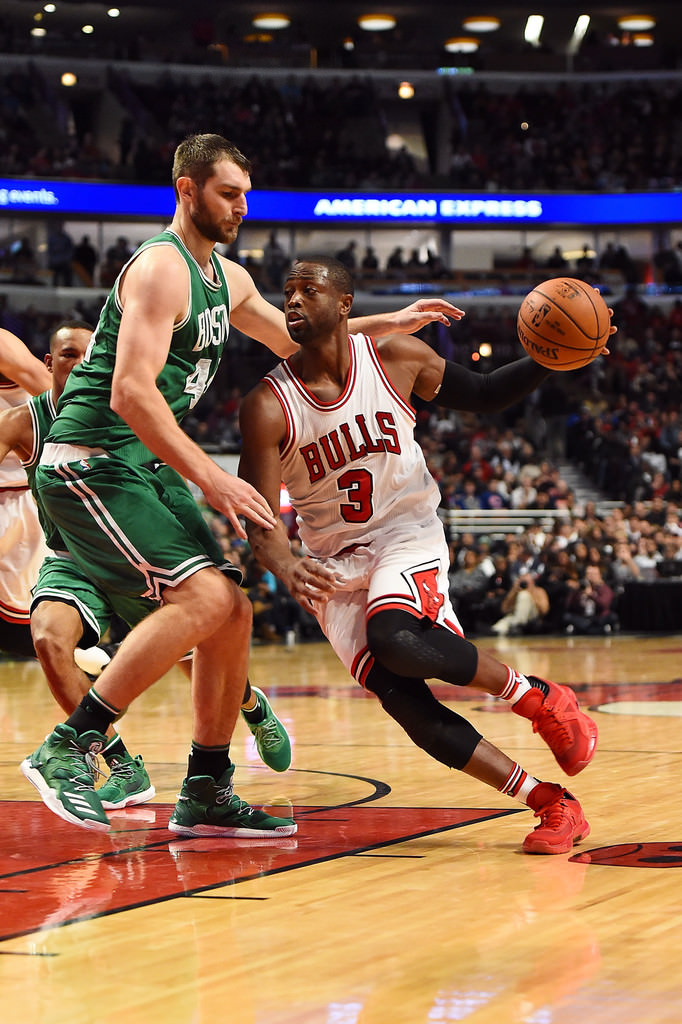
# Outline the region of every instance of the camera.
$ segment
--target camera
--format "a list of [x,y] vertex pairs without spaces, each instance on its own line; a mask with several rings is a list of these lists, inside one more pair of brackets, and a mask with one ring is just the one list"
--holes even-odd
[[519,582],[519,588],[522,589],[526,589],[528,586],[528,580],[526,579],[521,579]]

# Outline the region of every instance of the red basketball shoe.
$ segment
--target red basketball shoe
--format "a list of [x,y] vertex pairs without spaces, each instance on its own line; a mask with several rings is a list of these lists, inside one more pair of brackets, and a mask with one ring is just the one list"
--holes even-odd
[[526,836],[522,847],[524,852],[534,854],[560,854],[570,852],[574,845],[589,835],[590,827],[576,798],[569,792],[557,784],[541,783],[529,795],[529,804],[541,822]]
[[537,679],[548,686],[549,691],[543,699],[537,700],[542,697],[542,690],[536,688],[522,697],[511,709],[516,713],[530,720],[533,728],[549,746],[562,770],[569,776],[575,776],[589,764],[596,750],[598,732],[596,724],[591,718],[579,709],[576,696],[571,688],[529,675],[529,680]]

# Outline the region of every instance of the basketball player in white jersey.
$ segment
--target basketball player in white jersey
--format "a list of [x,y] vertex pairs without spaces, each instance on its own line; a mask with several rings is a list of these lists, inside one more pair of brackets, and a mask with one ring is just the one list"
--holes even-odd
[[[16,454],[10,454],[0,465],[0,650],[7,654],[22,657],[34,657],[30,628],[31,587],[35,582],[47,550],[34,499],[30,491],[26,474]],[[45,364],[30,352],[23,342],[9,331],[0,328],[0,411],[23,405],[31,397],[42,393],[51,387],[52,378]]]
[[478,374],[446,361],[419,339],[399,334],[376,341],[362,334],[348,335],[348,321],[353,299],[353,280],[340,262],[325,257],[295,261],[284,285],[286,326],[301,349],[269,374],[241,403],[241,474],[277,511],[281,480],[287,488],[308,557],[294,557],[281,519],[272,531],[247,522],[249,540],[260,563],[278,576],[305,609],[315,614],[332,647],[359,683],[377,695],[386,711],[434,758],[528,804],[541,821],[523,842],[528,853],[567,853],[590,829],[576,798],[560,784],[539,781],[480,735],[471,724],[435,699],[425,681],[433,677],[501,697],[539,732],[568,776],[585,768],[596,751],[597,729],[593,721],[580,711],[570,688],[516,672],[466,640],[448,597],[448,549],[436,511],[441,497],[414,436],[415,414],[410,402],[412,393],[447,407],[477,412],[493,412],[520,401],[550,373],[526,357],[488,374]]

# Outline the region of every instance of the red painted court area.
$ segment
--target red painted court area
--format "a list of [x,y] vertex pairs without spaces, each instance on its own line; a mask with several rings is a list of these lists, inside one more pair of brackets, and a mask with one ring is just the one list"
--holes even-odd
[[518,812],[512,809],[395,808],[370,806],[332,808],[296,807],[293,814],[299,826],[296,836],[280,840],[197,838],[179,838],[165,828],[173,805],[151,804],[111,813],[112,830],[104,835],[75,828],[52,814],[41,802],[0,802],[0,941],[90,917],[109,914],[327,860],[382,848],[407,840]]

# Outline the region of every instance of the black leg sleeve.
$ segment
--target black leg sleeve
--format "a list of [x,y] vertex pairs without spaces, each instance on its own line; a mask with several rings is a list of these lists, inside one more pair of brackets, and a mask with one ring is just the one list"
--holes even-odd
[[436,760],[452,768],[460,770],[466,766],[482,737],[468,721],[437,701],[423,679],[398,677],[375,664],[368,676],[366,687],[378,695],[384,709],[404,730],[414,743]]
[[368,645],[376,660],[397,675],[424,679],[437,678],[455,685],[466,685],[471,682],[476,672],[478,661],[478,652],[475,646],[464,638],[425,619],[418,619],[406,612],[391,610],[379,612],[369,620],[367,628]]

